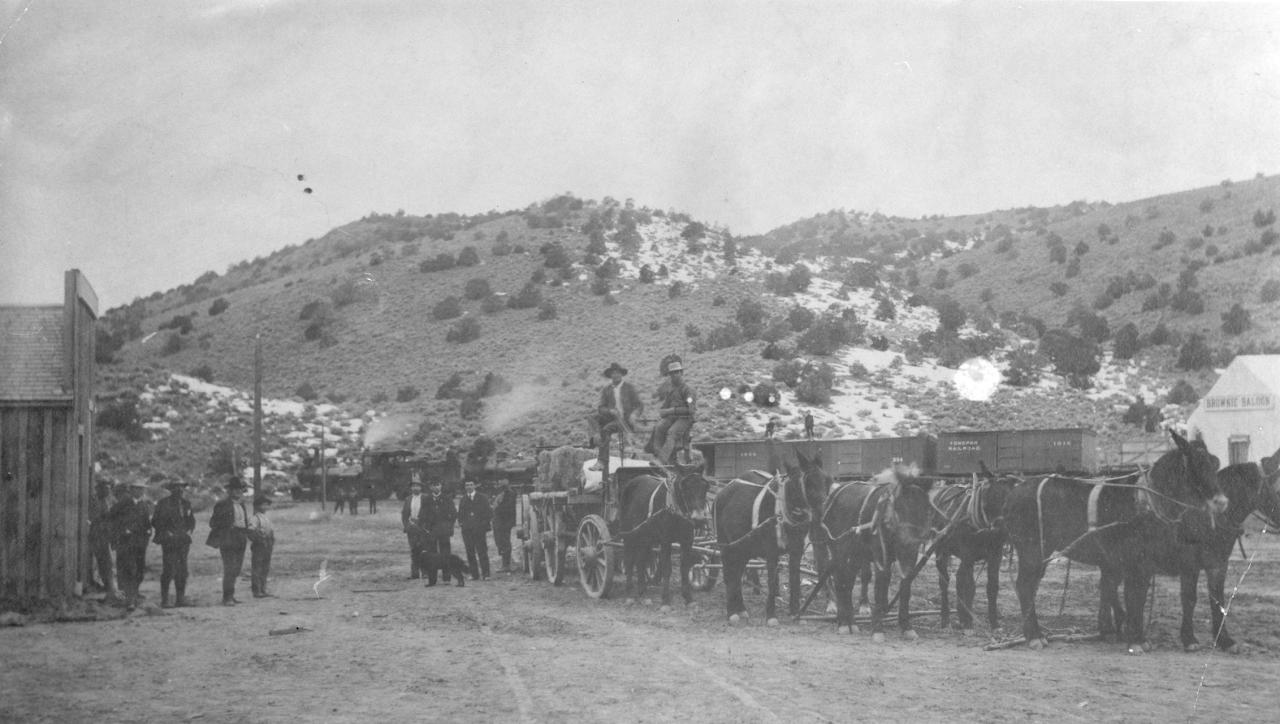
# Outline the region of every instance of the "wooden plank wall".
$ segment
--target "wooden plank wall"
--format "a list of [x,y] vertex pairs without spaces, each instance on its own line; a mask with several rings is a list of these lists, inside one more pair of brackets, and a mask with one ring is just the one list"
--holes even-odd
[[77,523],[68,503],[75,496],[68,475],[69,465],[63,454],[70,412],[68,408],[20,406],[0,408],[0,597],[12,599],[61,597],[78,593],[74,584],[82,579],[71,566],[77,559],[78,536],[65,535],[68,522]]

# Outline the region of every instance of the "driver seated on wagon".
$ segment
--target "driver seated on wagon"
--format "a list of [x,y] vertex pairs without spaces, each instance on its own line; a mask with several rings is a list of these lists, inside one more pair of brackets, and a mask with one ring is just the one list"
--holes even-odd
[[616,432],[624,449],[631,437],[635,421],[644,410],[644,406],[634,385],[622,379],[628,374],[628,370],[615,361],[602,374],[610,379],[610,383],[602,387],[594,420],[598,433],[598,453],[596,463],[589,469],[604,472],[609,466],[609,446],[611,438]]

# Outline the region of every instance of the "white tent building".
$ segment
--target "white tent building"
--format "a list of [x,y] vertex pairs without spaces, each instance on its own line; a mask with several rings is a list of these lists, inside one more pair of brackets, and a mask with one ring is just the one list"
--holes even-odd
[[1201,401],[1188,420],[1188,432],[1192,439],[1202,438],[1211,453],[1218,457],[1223,466],[1241,462],[1255,462],[1280,450],[1280,355],[1242,355],[1236,357]]

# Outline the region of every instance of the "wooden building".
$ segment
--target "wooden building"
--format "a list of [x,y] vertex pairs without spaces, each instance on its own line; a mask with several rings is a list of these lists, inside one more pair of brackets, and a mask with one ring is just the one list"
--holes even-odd
[[1276,452],[1280,445],[1280,355],[1238,355],[1200,401],[1197,408],[1187,420],[1190,437],[1203,439],[1210,452],[1217,456],[1223,466],[1243,462],[1255,462]]
[[98,300],[92,287],[78,269],[66,272],[64,304],[45,306],[0,306],[0,600],[51,599],[81,594],[89,570],[88,511],[92,485],[95,341]]

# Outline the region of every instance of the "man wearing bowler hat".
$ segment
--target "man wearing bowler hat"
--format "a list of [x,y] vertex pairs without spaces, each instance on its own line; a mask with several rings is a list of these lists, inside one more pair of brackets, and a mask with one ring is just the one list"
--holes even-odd
[[170,603],[169,594],[170,582],[174,584],[176,596],[174,605],[181,607],[186,605],[185,593],[188,576],[188,556],[193,532],[196,525],[191,503],[183,496],[187,485],[184,481],[172,481],[164,485],[171,493],[157,504],[151,523],[155,531],[154,540],[162,548],[161,606],[168,608]]
[[609,442],[612,435],[617,432],[624,441],[628,439],[633,428],[635,419],[643,410],[643,404],[638,393],[632,383],[622,381],[628,370],[615,361],[602,374],[611,381],[601,389],[596,417],[596,421],[600,431],[597,466],[607,474]]
[[[442,482],[437,479],[430,482],[430,495],[425,498],[420,516],[421,525],[427,532],[425,551],[438,554],[437,560],[444,561],[451,553],[451,538],[457,514],[453,499],[443,494]],[[429,586],[436,585],[437,568],[429,567],[424,572],[427,576]],[[448,583],[450,579],[449,568],[444,569],[444,582]]]
[[150,539],[150,509],[143,498],[147,485],[139,480],[127,483],[126,492],[112,509],[109,515],[115,535],[117,575],[121,592],[126,606],[131,609],[136,607],[140,598],[139,589],[143,574],[146,548]]
[[222,589],[222,605],[231,606],[240,603],[234,598],[236,580],[242,571],[250,523],[250,514],[243,500],[246,484],[237,476],[231,475],[226,487],[227,497],[215,504],[210,520],[210,532],[205,544],[219,549],[223,566]]

